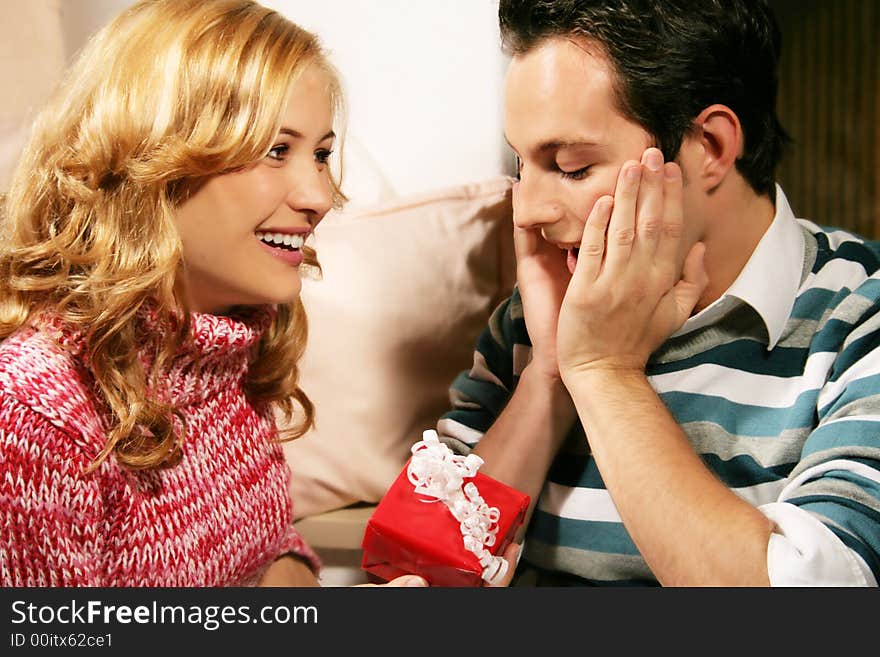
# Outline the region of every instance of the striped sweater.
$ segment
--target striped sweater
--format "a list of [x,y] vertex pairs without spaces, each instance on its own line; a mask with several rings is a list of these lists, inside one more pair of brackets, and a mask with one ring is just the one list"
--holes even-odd
[[271,408],[250,404],[243,390],[250,352],[271,320],[271,312],[266,307],[236,318],[193,314],[191,343],[179,352],[158,394],[181,409],[188,429],[182,460],[171,468],[134,472],[122,468],[111,455],[89,476],[83,472],[104,446],[106,438],[101,408],[81,353],[83,344],[78,334],[54,323],[40,330],[24,329],[0,343],[0,586],[218,586],[255,584],[268,564],[282,554],[292,552],[303,556],[317,569],[318,559],[291,526],[292,509],[288,494],[289,470],[278,442]]
[[[805,220],[796,220],[779,189],[776,218],[732,288],[716,302],[693,317],[650,358],[646,372],[650,382],[709,469],[732,490],[764,512],[777,526],[768,548],[768,569],[772,585],[837,584],[875,585],[880,576],[880,247],[842,231],[823,229]],[[623,525],[589,451],[583,428],[576,422],[552,464],[526,537],[519,582],[543,584],[658,584]],[[517,290],[497,309],[477,345],[473,369],[458,376],[451,389],[453,409],[438,422],[438,433],[463,452],[473,447],[503,409],[529,359],[531,349]]]

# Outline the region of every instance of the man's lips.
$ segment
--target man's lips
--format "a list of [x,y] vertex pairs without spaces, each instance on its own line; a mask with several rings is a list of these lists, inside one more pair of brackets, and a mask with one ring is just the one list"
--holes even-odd
[[571,274],[573,274],[576,266],[577,260],[579,254],[580,244],[572,242],[558,242],[547,240],[566,254],[566,264]]

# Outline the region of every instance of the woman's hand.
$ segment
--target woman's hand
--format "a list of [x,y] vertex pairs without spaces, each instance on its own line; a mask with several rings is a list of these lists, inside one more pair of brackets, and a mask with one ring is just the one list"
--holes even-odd
[[[321,585],[311,569],[303,560],[292,554],[285,554],[273,562],[264,573],[258,585],[262,587],[316,587]],[[383,584],[363,584],[358,586],[422,587],[427,587],[428,583],[421,577],[414,575],[404,575]]]
[[374,584],[372,583],[356,585],[358,587],[374,587],[378,586],[393,587],[425,587],[429,586],[426,580],[419,576],[415,575],[403,575],[382,584]]
[[266,570],[258,583],[259,587],[316,587],[320,585],[314,573],[304,560],[293,554],[284,554],[273,562]]
[[[491,585],[486,584],[485,586],[498,587],[508,587],[511,581],[517,564],[521,546],[515,543],[511,543],[505,550],[503,557],[509,564],[508,569],[504,577],[499,581]],[[404,575],[383,584],[362,584],[357,586],[361,587],[378,586],[405,587],[426,587],[430,585],[420,576],[414,575]]]

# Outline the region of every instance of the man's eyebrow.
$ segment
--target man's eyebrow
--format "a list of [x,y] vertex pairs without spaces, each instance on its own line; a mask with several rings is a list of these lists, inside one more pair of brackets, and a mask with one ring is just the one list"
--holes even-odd
[[[587,138],[578,138],[573,140],[563,139],[552,139],[541,143],[535,150],[542,153],[544,152],[572,148],[599,148],[605,146],[601,143]],[[514,150],[508,139],[505,136],[505,140],[509,147]]]
[[537,148],[537,152],[543,152],[550,151],[573,148],[595,148],[603,145],[599,143],[588,139],[567,140],[555,139],[541,143]]
[[[283,127],[279,129],[279,134],[289,135],[294,138],[302,138],[305,136],[303,134],[297,131],[290,128]],[[335,131],[331,130],[323,136],[319,141],[324,141],[331,138],[336,138]]]

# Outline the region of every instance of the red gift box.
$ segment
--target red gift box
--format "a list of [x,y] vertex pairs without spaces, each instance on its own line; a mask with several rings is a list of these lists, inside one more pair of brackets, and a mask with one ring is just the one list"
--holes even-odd
[[[425,578],[431,586],[471,587],[484,585],[483,573],[487,552],[494,556],[503,554],[524,519],[530,500],[529,496],[473,469],[475,475],[459,478],[461,489],[470,493],[461,494],[453,481],[454,495],[458,500],[476,497],[484,512],[489,506],[495,520],[491,526],[497,529],[493,545],[479,545],[484,558],[484,565],[474,552],[466,548],[464,535],[467,531],[444,500],[417,492],[407,473],[414,459],[412,458],[383,497],[367,524],[362,544],[363,551],[362,568],[367,572],[385,581],[407,574],[416,574]],[[426,440],[413,447],[414,458],[420,458],[419,450],[433,433],[434,450],[438,449],[434,432],[425,432]],[[445,445],[439,444],[439,450],[449,450]],[[483,461],[473,456],[478,466]],[[460,461],[464,457],[453,457]],[[470,485],[476,485],[476,492]]]

